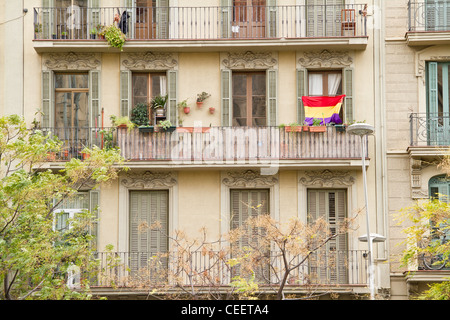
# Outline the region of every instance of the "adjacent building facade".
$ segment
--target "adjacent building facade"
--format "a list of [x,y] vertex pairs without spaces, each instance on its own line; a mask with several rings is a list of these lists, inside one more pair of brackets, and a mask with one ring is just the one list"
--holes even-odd
[[[347,124],[362,121],[374,125],[375,133],[368,137],[365,158],[370,214],[370,232],[385,236],[387,241],[374,244],[376,294],[387,299],[404,299],[418,282],[405,275],[395,259],[401,234],[391,217],[397,210],[448,186],[430,160],[442,154],[441,147],[446,145],[446,109],[448,105],[448,40],[446,19],[447,1],[425,1],[414,3],[404,0],[389,1],[299,0],[216,0],[212,1],[162,0],[27,0],[2,2],[0,6],[1,73],[0,86],[0,114],[22,114],[30,124],[37,118],[42,129],[56,133],[64,143],[64,150],[48,163],[49,168],[59,168],[63,162],[82,155],[83,146],[106,146],[110,143],[120,148],[130,170],[113,183],[94,190],[84,190],[76,201],[66,204],[66,211],[98,207],[97,246],[100,253],[111,243],[131,269],[148,260],[148,253],[171,250],[171,242],[157,234],[139,232],[139,223],[160,221],[170,236],[182,229],[195,238],[200,227],[205,227],[211,240],[218,238],[252,213],[241,203],[260,204],[277,221],[286,221],[295,216],[306,222],[309,215],[322,216],[332,223],[356,215],[359,228],[344,239],[331,244],[327,249],[342,254],[345,268],[338,270],[326,263],[320,273],[327,290],[346,296],[368,293],[367,264],[367,244],[357,239],[365,233],[364,194],[360,138],[331,125],[326,126],[325,132],[288,132],[286,127],[294,123],[302,124],[306,116],[302,96],[345,96],[338,116]],[[145,132],[136,128],[130,130],[112,127],[110,117],[132,116],[138,104],[147,104],[158,95],[167,96],[166,110],[162,115],[151,112],[149,118],[154,130],[159,121],[168,119],[175,128],[171,131]],[[115,24],[127,36],[123,50],[111,47],[98,33],[101,27]],[[209,95],[202,105],[196,105],[197,96],[204,91]],[[114,290],[96,283],[103,293],[113,294]],[[123,292],[132,296],[138,291],[129,286]],[[445,6],[432,15],[429,8]],[[229,276],[223,276],[223,285],[229,285]],[[106,133],[112,133],[112,140],[106,140]]]

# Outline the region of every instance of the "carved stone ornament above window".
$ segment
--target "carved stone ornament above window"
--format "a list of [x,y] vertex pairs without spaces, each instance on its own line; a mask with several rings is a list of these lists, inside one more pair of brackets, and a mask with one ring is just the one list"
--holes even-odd
[[278,183],[278,179],[272,175],[261,175],[257,172],[252,170],[248,170],[246,171],[241,171],[227,172],[226,177],[222,179],[223,184],[229,187],[269,187],[274,185]]
[[143,52],[141,53],[128,53],[122,54],[122,66],[130,70],[170,70],[175,69],[178,65],[177,57],[171,53],[163,53]]
[[100,54],[92,53],[78,53],[71,52],[67,53],[57,53],[45,54],[43,57],[43,64],[47,69],[59,71],[68,70],[82,71],[93,70],[100,68],[101,64],[101,59]]
[[350,172],[336,171],[325,170],[323,171],[309,171],[305,172],[305,177],[300,178],[299,182],[306,186],[317,186],[330,188],[331,187],[340,186],[344,185],[345,186],[352,186],[355,182],[355,177],[351,176]]
[[161,188],[168,187],[172,187],[177,184],[177,179],[173,176],[171,172],[153,172],[147,171],[143,173],[139,172],[128,173],[122,178],[121,183],[122,185],[128,188],[146,189]]
[[353,62],[352,58],[349,54],[349,52],[339,51],[334,51],[325,50],[321,51],[307,52],[300,53],[298,63],[301,67],[308,68],[341,68],[350,66]]
[[270,69],[275,67],[278,63],[277,59],[274,58],[270,52],[258,53],[248,51],[245,52],[228,53],[226,57],[222,61],[222,63],[226,68],[231,69],[243,70],[250,69]]

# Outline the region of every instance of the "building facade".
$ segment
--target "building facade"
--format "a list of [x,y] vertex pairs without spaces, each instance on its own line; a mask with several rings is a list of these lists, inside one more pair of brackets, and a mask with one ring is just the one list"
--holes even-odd
[[[398,248],[394,244],[402,237],[390,219],[393,212],[428,194],[427,182],[439,173],[420,161],[436,155],[437,150],[412,140],[412,124],[419,125],[419,114],[427,111],[427,75],[446,69],[445,31],[424,32],[405,28],[411,10],[408,1],[280,0],[216,0],[212,1],[162,0],[26,0],[22,2],[3,1],[0,6],[0,37],[3,49],[0,55],[2,74],[0,81],[1,114],[22,114],[30,125],[37,118],[42,129],[56,133],[64,143],[64,150],[47,164],[56,169],[73,157],[80,157],[83,146],[119,146],[130,170],[117,180],[96,190],[84,190],[79,199],[67,205],[66,210],[98,207],[97,246],[100,253],[111,243],[131,269],[156,251],[171,251],[171,241],[155,234],[139,232],[139,223],[159,221],[170,236],[180,229],[195,238],[200,227],[205,227],[211,240],[219,238],[250,213],[242,203],[262,204],[265,211],[281,223],[295,216],[306,222],[310,214],[326,217],[329,222],[356,216],[359,228],[327,249],[343,253],[345,269],[339,271],[324,265],[321,279],[329,291],[346,296],[368,293],[367,244],[358,238],[366,233],[364,188],[360,138],[329,124],[323,132],[288,132],[287,127],[293,123],[302,124],[307,116],[302,96],[344,96],[339,114],[345,124],[362,121],[374,125],[375,134],[367,138],[366,163],[370,232],[385,236],[388,240],[374,245],[375,280],[378,295],[383,298],[407,298],[409,280],[393,259]],[[136,128],[130,130],[113,127],[109,117],[133,117],[137,105],[150,103],[158,95],[167,96],[166,111],[161,115],[151,112],[148,117],[154,130],[160,120],[170,120],[174,131],[145,132]],[[123,48],[114,48],[99,34],[100,26],[116,25],[127,37]],[[203,91],[209,95],[202,105],[197,105],[196,99]],[[113,294],[115,290],[97,283],[103,293]],[[130,286],[121,291],[133,296],[138,291]],[[229,285],[229,277],[223,277],[223,285]],[[436,131],[436,139],[446,138]],[[440,113],[441,104],[432,106]],[[104,138],[111,132],[112,141]]]

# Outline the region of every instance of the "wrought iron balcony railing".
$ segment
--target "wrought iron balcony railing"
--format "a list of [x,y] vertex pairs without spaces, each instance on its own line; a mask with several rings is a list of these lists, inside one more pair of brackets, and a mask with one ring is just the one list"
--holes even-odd
[[450,113],[412,113],[410,116],[410,146],[450,146]]
[[450,2],[446,0],[436,0],[432,1],[408,1],[408,15],[409,31],[450,31]]
[[[147,286],[153,288],[163,287],[177,284],[183,286],[193,285],[197,287],[208,286],[218,287],[231,285],[232,277],[236,275],[236,271],[227,262],[230,257],[219,252],[208,252],[208,254],[199,251],[181,254],[176,252],[161,254],[154,252],[98,252],[95,257],[99,263],[98,274],[91,281],[91,286],[104,287],[110,287],[113,282],[115,286],[131,288],[136,287],[142,288]],[[315,253],[304,263],[298,268],[291,272],[287,285],[300,287],[313,285],[330,286],[358,285],[363,286],[367,284],[367,256],[365,251],[355,250],[333,251]],[[284,271],[282,257],[274,252],[264,263],[267,271],[265,277],[259,279],[260,285],[275,285],[280,283]],[[288,256],[290,262],[301,261],[301,256]],[[259,267],[255,265],[255,270]]]
[[366,37],[366,11],[367,5],[359,4],[348,4],[346,5],[308,5],[286,6],[244,6],[222,7],[113,7],[90,8],[84,7],[52,8],[34,8],[34,23],[35,39],[85,40],[98,39],[98,31],[104,26],[115,24],[120,28],[129,40],[201,40],[246,39],[307,38],[328,37]]
[[119,147],[122,155],[126,160],[141,161],[169,161],[174,165],[199,164],[255,164],[262,163],[275,165],[280,162],[290,160],[318,160],[322,159],[335,160],[358,160],[362,157],[359,137],[338,131],[335,126],[326,126],[324,132],[311,132],[307,131],[289,132],[287,128],[271,127],[208,127],[198,128],[178,127],[172,132],[142,132],[137,128],[129,130],[125,128],[89,128],[85,127],[75,128],[43,128],[44,133],[51,132],[63,142],[63,147],[60,153],[54,160],[69,160],[74,157],[83,158],[82,150],[86,147],[97,146],[101,148],[108,147]]

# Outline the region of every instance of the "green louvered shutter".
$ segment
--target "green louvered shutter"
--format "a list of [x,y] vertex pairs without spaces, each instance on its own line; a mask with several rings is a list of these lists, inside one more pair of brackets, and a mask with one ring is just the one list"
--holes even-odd
[[53,19],[54,19],[53,15],[54,13],[52,8],[54,7],[54,0],[42,0],[42,18],[41,16],[42,22],[42,26],[43,38],[46,39],[50,39],[52,38],[52,34],[56,31],[53,24]]
[[[164,253],[168,251],[168,191],[130,191],[130,244],[130,263],[131,271],[135,272],[142,268],[146,267],[148,262],[149,258],[157,253]],[[160,223],[162,229],[158,230],[149,228],[156,222]]]
[[42,119],[42,128],[49,128],[52,124],[53,100],[53,71],[42,71],[42,110],[43,114]]
[[89,17],[87,34],[90,34],[90,30],[97,27],[100,23],[100,0],[90,0],[89,2],[88,9],[88,13]]
[[232,9],[233,11],[232,4],[232,0],[221,0],[221,20],[220,24],[221,30],[221,34],[222,38],[229,38],[231,35]]
[[303,124],[305,119],[305,112],[303,104],[302,99],[303,96],[307,96],[308,88],[308,73],[307,69],[302,68],[297,70],[297,121],[299,124]]
[[267,9],[268,13],[266,16],[268,28],[267,31],[268,32],[267,36],[271,38],[273,38],[277,37],[277,0],[267,0]]
[[90,101],[90,106],[91,120],[90,127],[100,127],[101,123],[100,124],[101,119],[100,114],[101,116],[100,109],[100,78],[101,80],[100,71],[95,70],[89,71],[90,91],[89,97]]
[[[243,190],[230,190],[230,206],[231,210],[230,217],[230,229],[232,230],[245,227],[246,223],[249,218],[254,218],[260,215],[269,214],[269,190],[265,189],[248,189]],[[246,247],[258,248],[259,250],[263,249],[259,241],[264,235],[265,230],[262,228],[246,228],[246,233],[237,241],[231,245],[232,255],[239,250],[245,250]],[[263,262],[263,264],[254,264],[253,269],[257,281],[262,282],[269,278],[269,265]],[[245,277],[245,271],[238,268],[233,268],[232,273],[233,276],[238,275]]]
[[169,120],[174,126],[177,122],[178,117],[177,116],[178,111],[177,110],[177,71],[173,70],[171,70],[167,72],[168,99],[167,108],[168,121]]
[[267,124],[270,126],[276,126],[277,124],[277,93],[278,89],[277,82],[277,74],[278,74],[276,70],[267,70],[267,89],[268,98],[267,96],[268,105],[268,109],[267,111],[268,115],[268,119]]
[[354,76],[354,72],[353,68],[344,68],[343,71],[343,92],[346,96],[345,97],[345,102],[344,106],[345,110],[345,118],[344,122],[348,122],[347,123],[351,122],[355,120],[354,99],[354,82],[353,80]]
[[160,39],[168,39],[169,37],[169,14],[170,10],[169,5],[169,0],[157,0],[157,22],[158,34]]
[[439,125],[437,120],[438,118],[439,103],[438,82],[438,62],[428,62],[427,67],[427,98],[428,102],[427,109],[427,123],[428,127],[427,129],[428,145],[435,145],[438,140]]
[[89,209],[94,219],[91,225],[91,235],[95,237],[93,244],[96,248],[97,247],[99,234],[98,226],[99,212],[100,198],[99,200],[100,194],[101,193],[97,190],[91,190],[89,193],[89,198],[90,202],[89,205]]
[[130,112],[132,100],[131,91],[131,78],[132,76],[131,71],[126,70],[128,71],[121,71],[120,76],[120,116],[130,116]]
[[[329,241],[323,249],[316,251],[310,260],[310,268],[311,276],[317,276],[321,284],[343,284],[348,283],[348,274],[347,270],[348,264],[347,250],[348,248],[346,235],[341,235]],[[347,196],[345,190],[316,190],[310,189],[308,192],[307,206],[308,210],[308,223],[314,223],[317,219],[322,218],[326,219],[327,223],[332,234],[336,233],[339,224],[343,222],[347,215]]]
[[231,115],[232,109],[231,111],[232,102],[231,93],[232,95],[231,88],[231,70],[221,70],[221,102],[222,126],[231,126],[232,122],[231,121]]

